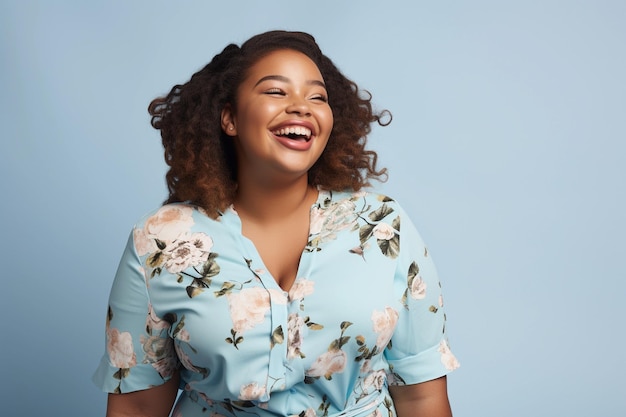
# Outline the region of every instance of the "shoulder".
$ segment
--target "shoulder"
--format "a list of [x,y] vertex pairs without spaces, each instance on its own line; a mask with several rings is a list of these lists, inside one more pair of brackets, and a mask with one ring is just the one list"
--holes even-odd
[[174,203],[164,205],[144,215],[135,225],[133,229],[133,238],[139,256],[161,250],[175,242],[200,242],[206,240],[208,235],[214,233],[220,225],[220,218],[215,220],[208,217],[202,209],[194,205],[183,203]]
[[184,227],[193,225],[199,221],[203,223],[207,221],[215,221],[219,222],[219,218],[216,220],[210,219],[202,208],[188,203],[170,203],[155,209],[143,215],[135,225],[135,228],[152,229],[153,230],[175,225],[179,227]]
[[322,203],[327,205],[339,203],[343,201],[349,201],[355,204],[355,206],[360,208],[365,212],[371,212],[377,210],[382,210],[387,214],[394,212],[405,215],[405,213],[400,204],[392,197],[372,189],[362,189],[358,191],[349,190],[337,191],[321,191],[324,193]]

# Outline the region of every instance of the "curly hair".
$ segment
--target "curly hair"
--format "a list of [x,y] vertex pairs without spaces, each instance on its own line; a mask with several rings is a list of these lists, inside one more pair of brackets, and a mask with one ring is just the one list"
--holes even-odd
[[303,32],[271,31],[254,36],[239,46],[230,44],[184,84],[174,86],[167,95],[154,99],[148,107],[153,127],[161,131],[165,160],[169,168],[166,177],[170,197],[163,204],[186,201],[202,207],[214,219],[234,201],[237,188],[237,161],[233,141],[221,130],[221,112],[226,105],[236,106],[236,91],[250,69],[257,61],[273,51],[287,49],[298,51],[309,57],[317,66],[325,82],[334,119],[334,124],[325,150],[308,172],[308,183],[329,190],[351,189],[357,191],[370,184],[371,179],[384,181],[388,172],[385,168],[377,169],[377,153],[366,149],[367,136],[374,121],[383,126],[391,123],[391,114],[387,111],[375,112],[372,107],[370,93],[359,89],[355,83],[344,76],[329,58],[322,53],[313,36]]

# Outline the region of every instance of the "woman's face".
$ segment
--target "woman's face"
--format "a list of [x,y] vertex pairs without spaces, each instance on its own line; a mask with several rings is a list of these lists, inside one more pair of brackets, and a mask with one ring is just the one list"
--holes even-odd
[[279,181],[296,179],[305,175],[322,153],[326,145],[333,126],[333,115],[328,102],[327,93],[322,75],[314,62],[304,54],[293,50],[278,50],[268,54],[255,63],[248,71],[247,76],[237,90],[237,108],[226,108],[222,114],[222,126],[225,132],[234,138],[238,161],[238,176],[240,181],[245,177],[263,181]]

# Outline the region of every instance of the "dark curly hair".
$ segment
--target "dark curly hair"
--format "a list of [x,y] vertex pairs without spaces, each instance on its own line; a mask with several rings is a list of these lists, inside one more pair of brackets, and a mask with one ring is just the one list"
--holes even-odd
[[283,49],[295,50],[305,54],[317,65],[326,85],[334,120],[334,125],[325,150],[308,172],[308,183],[329,190],[359,189],[370,184],[370,179],[386,180],[386,168],[377,169],[377,153],[365,148],[367,136],[371,130],[371,124],[376,122],[383,126],[392,121],[389,111],[376,112],[372,109],[370,92],[359,90],[357,85],[342,74],[330,59],[322,53],[313,36],[303,32],[271,31],[252,37],[240,46],[230,44],[208,64],[182,85],[175,85],[167,95],[153,100],[148,107],[153,128],[160,129],[168,171],[166,175],[169,197],[163,204],[185,201],[201,206],[212,217],[216,217],[233,202],[237,187],[237,163],[233,141],[221,130],[221,110],[228,104],[236,107],[236,92],[251,66],[270,52]]

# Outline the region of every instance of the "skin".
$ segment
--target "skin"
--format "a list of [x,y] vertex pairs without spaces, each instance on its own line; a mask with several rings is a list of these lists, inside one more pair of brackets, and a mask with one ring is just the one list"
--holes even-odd
[[445,376],[433,380],[417,384],[402,386],[390,386],[389,390],[394,402],[395,409],[398,417],[452,417],[452,414],[447,393],[447,379]]
[[[300,257],[308,239],[310,207],[317,200],[318,191],[308,185],[308,171],[322,153],[328,141],[333,125],[332,110],[328,104],[324,81],[315,63],[302,53],[291,50],[277,50],[263,57],[250,68],[247,76],[237,90],[237,106],[225,106],[221,116],[222,129],[234,140],[238,161],[238,188],[234,206],[241,220],[243,234],[254,243],[269,271],[282,289],[288,290],[295,280]],[[395,403],[398,417],[451,417],[445,376],[428,382],[400,387],[389,387]],[[125,394],[109,394],[107,417],[168,417],[176,397],[179,375],[162,385],[142,391]],[[276,133],[281,129],[295,126],[304,127],[313,132],[309,140],[290,140]]]
[[109,394],[108,397],[106,417],[168,417],[171,410],[177,394],[179,377],[177,373],[172,379],[162,385],[145,390],[130,393],[120,394]]
[[[314,63],[304,54],[290,50],[277,50],[260,59],[248,70],[248,74],[237,90],[237,108],[227,106],[222,113],[222,128],[234,139],[239,165],[238,173],[239,193],[245,192],[240,187],[247,185],[264,188],[281,188],[296,182],[300,183],[306,180],[308,171],[324,150],[333,125],[332,111],[327,101],[327,94],[322,76]],[[313,133],[309,141],[286,140],[275,134],[275,130],[290,126],[297,126],[310,129]]]
[[[323,152],[333,126],[332,110],[328,104],[323,78],[315,63],[302,53],[291,50],[279,50],[266,55],[251,67],[246,78],[238,88],[236,108],[226,107],[222,113],[222,129],[234,138],[238,159],[238,191],[234,204],[242,223],[242,233],[254,243],[270,273],[283,289],[288,290],[294,282],[300,258],[308,237],[310,207],[317,199],[317,191],[308,186],[307,172]],[[278,130],[294,126],[309,129],[312,135],[309,140],[290,140],[276,134]]]

